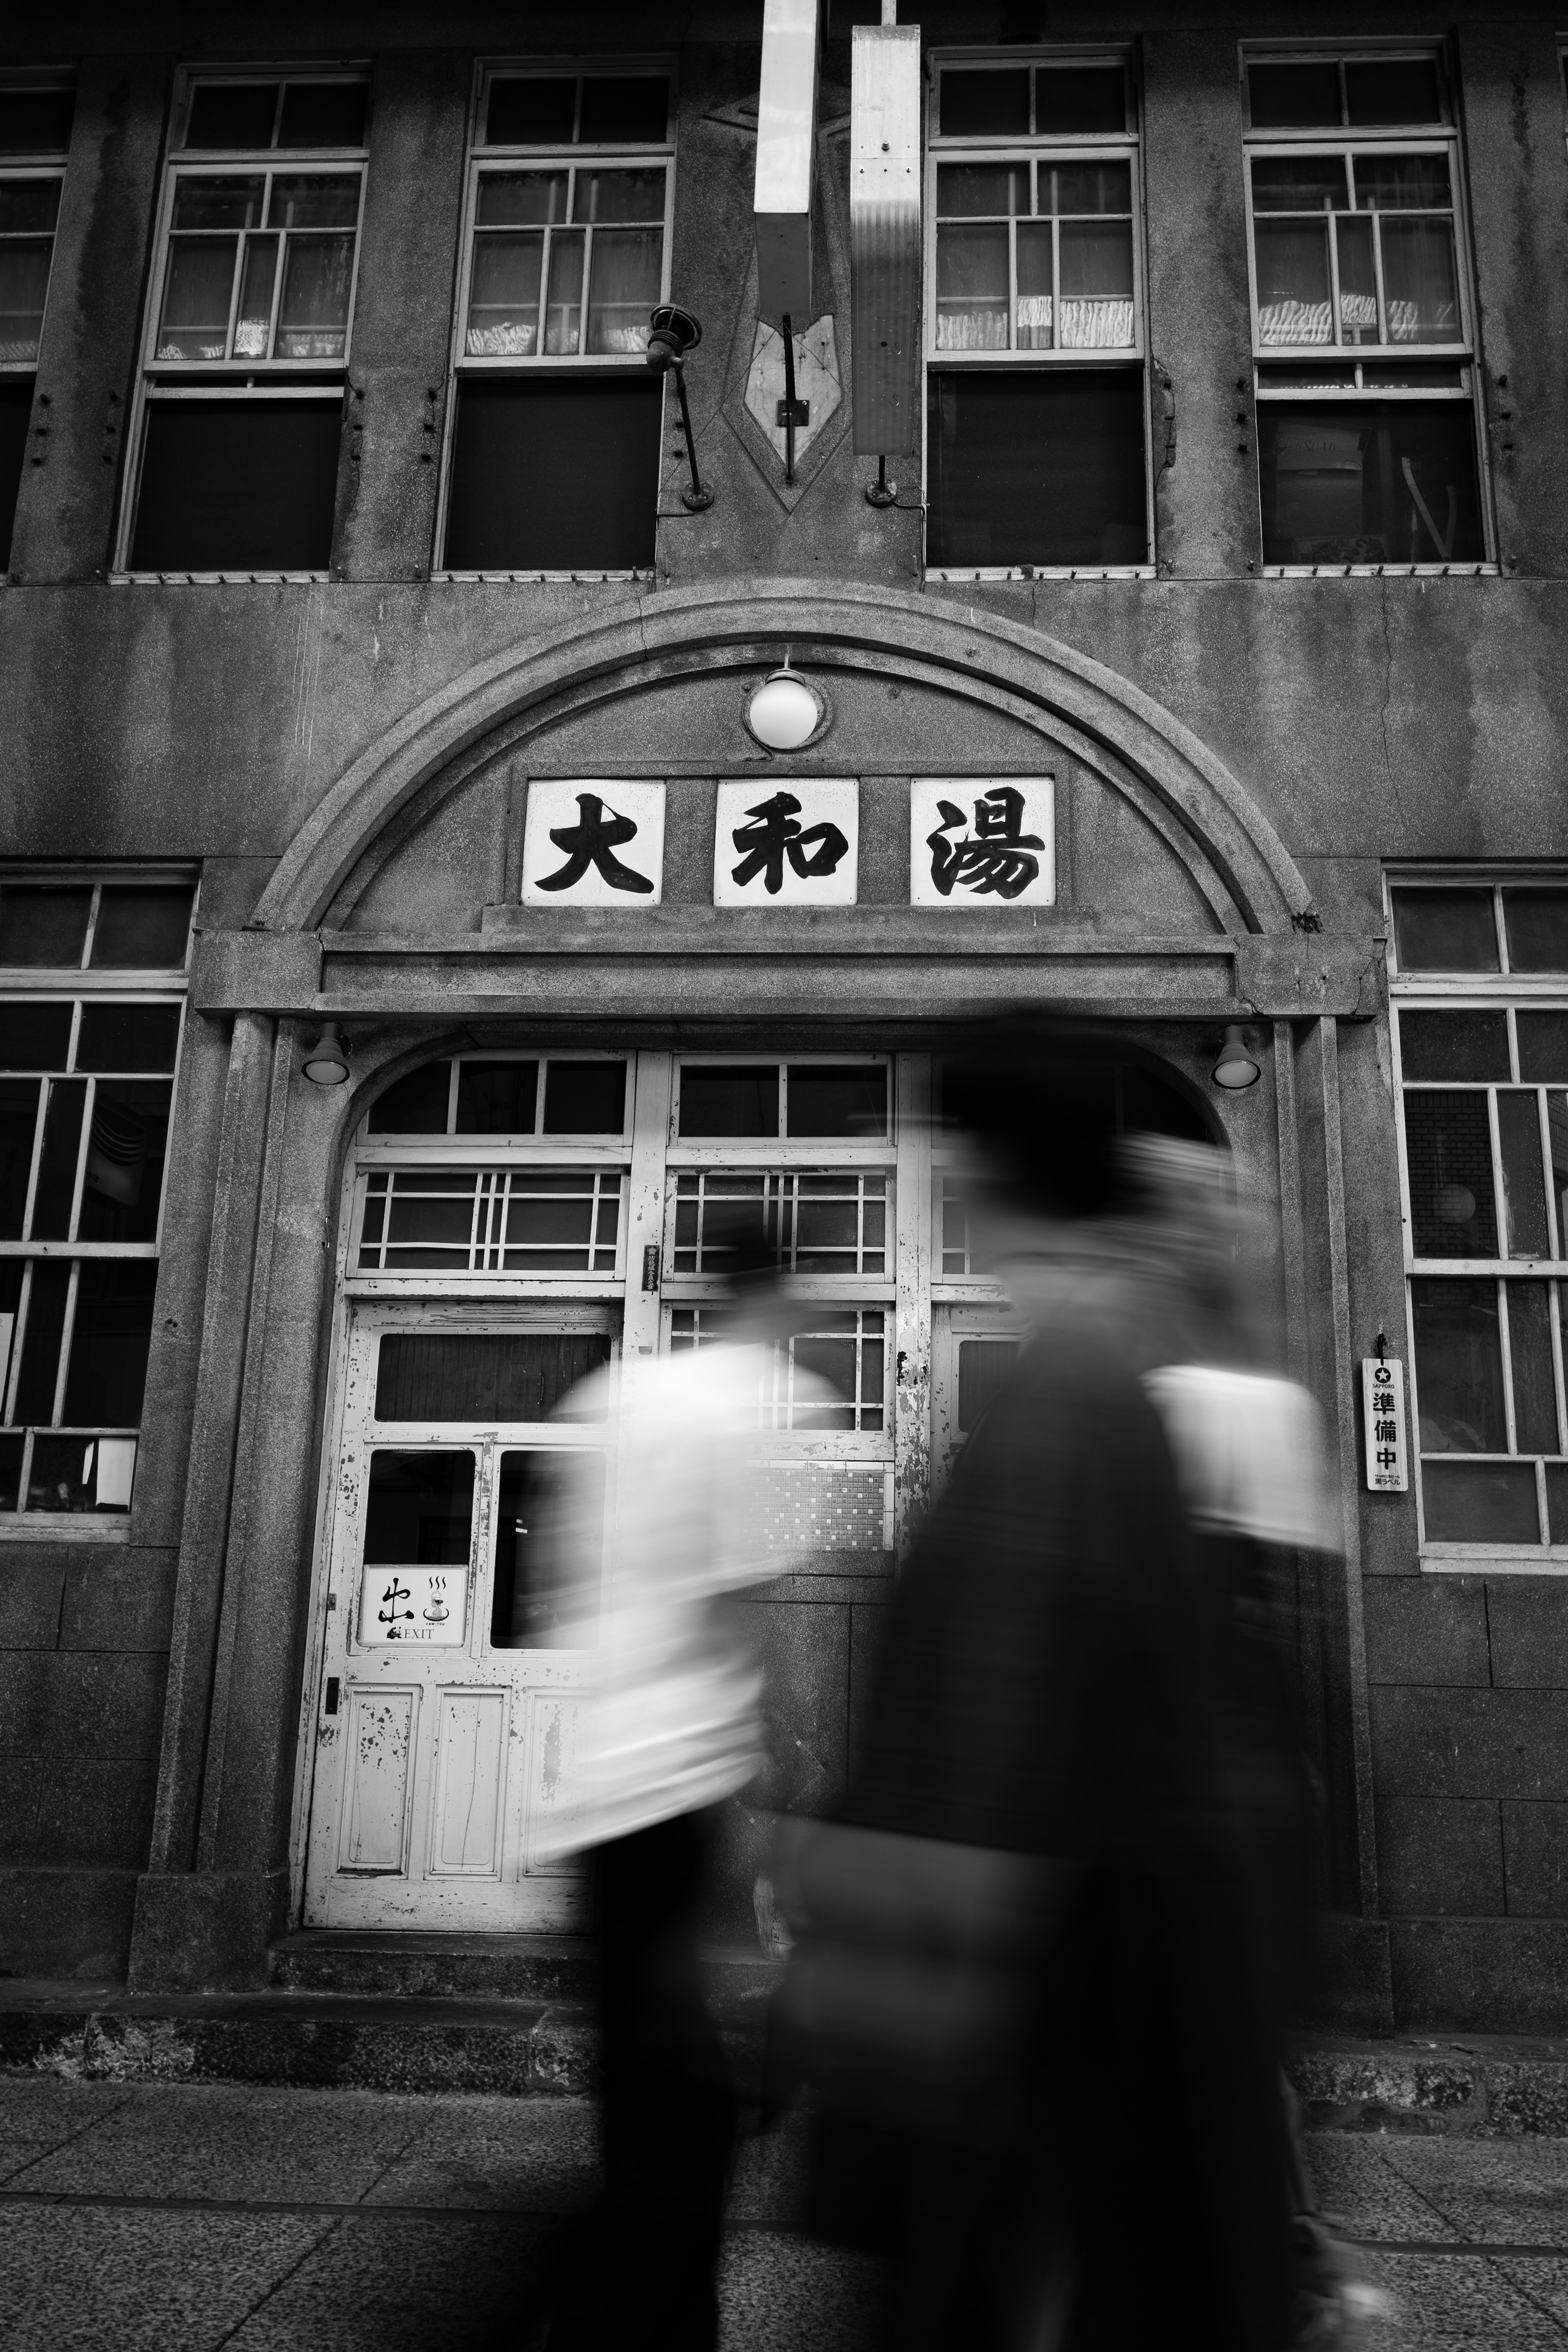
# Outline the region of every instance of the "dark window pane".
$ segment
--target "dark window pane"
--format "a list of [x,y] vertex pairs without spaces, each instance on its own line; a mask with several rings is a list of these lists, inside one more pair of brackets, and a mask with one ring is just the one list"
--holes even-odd
[[537,1061],[482,1062],[465,1060],[459,1064],[455,1127],[456,1133],[531,1134],[534,1130],[538,1066]]
[[1346,60],[1345,77],[1349,122],[1355,126],[1437,123],[1443,119],[1437,67],[1434,58]]
[[578,1062],[551,1060],[548,1066],[543,1127],[545,1134],[620,1134],[625,1126],[625,1063],[610,1061]]
[[958,1387],[957,1417],[960,1433],[971,1433],[987,1405],[1006,1387],[1019,1359],[1019,1343],[1014,1339],[963,1339],[958,1346]]
[[172,1087],[166,1080],[101,1079],[97,1087],[88,1144],[78,1234],[82,1240],[127,1242],[156,1239],[166,1153]]
[[271,145],[278,96],[277,83],[199,84],[193,96],[185,138],[185,148],[208,150],[267,148]]
[[21,1473],[25,1439],[19,1434],[0,1434],[0,1510],[12,1510],[18,1507]]
[[668,80],[663,76],[588,76],[582,85],[580,135],[582,142],[627,143],[662,141],[665,137],[668,121]]
[[[1283,157],[1253,158],[1250,167],[1255,213],[1345,210],[1349,202],[1346,165],[1343,156],[1306,153]],[[1260,301],[1267,299],[1260,284]]]
[[1407,1161],[1415,1251],[1421,1257],[1491,1258],[1498,1253],[1487,1098],[1482,1093],[1411,1092],[1405,1098]]
[[493,1648],[544,1647],[591,1612],[598,1597],[581,1589],[581,1563],[597,1556],[602,1546],[605,1458],[599,1454],[575,1454],[542,1449],[505,1451],[500,1457],[491,1628]]
[[1272,402],[1260,405],[1258,423],[1265,561],[1271,563],[1481,561],[1485,554],[1470,411],[1464,403],[1294,407]]
[[[21,1238],[37,1118],[39,1084],[38,1080],[0,1080],[0,1239],[14,1240]],[[0,1360],[0,1401],[3,1397],[5,1365]]]
[[570,145],[573,137],[577,86],[575,77],[532,76],[528,77],[499,77],[491,82],[486,116],[486,138],[489,144]]
[[85,1261],[80,1269],[63,1416],[66,1424],[135,1425],[141,1418],[158,1268],[147,1260]]
[[1528,1012],[1521,1010],[1515,1013],[1521,1079],[1527,1081],[1568,1081],[1568,1012]]
[[[1355,156],[1354,172],[1358,206],[1370,210],[1450,210],[1453,197],[1447,155],[1382,154]],[[1385,225],[1384,248],[1386,269],[1390,250],[1388,239],[1395,224]],[[1432,339],[1424,334],[1405,339],[1424,341]],[[1392,299],[1396,290],[1391,282],[1388,291]]]
[[1510,1089],[1498,1095],[1498,1118],[1507,1233],[1507,1255],[1516,1257],[1551,1256],[1537,1095]]
[[285,89],[278,141],[280,147],[355,147],[363,143],[369,91],[367,84],[342,82],[290,82]]
[[1420,1446],[1425,1453],[1505,1453],[1508,1449],[1496,1285],[1490,1281],[1427,1277],[1411,1283]]
[[1401,970],[1497,971],[1500,967],[1492,896],[1490,890],[1396,888],[1392,896],[1397,956]]
[[1550,1541],[1556,1545],[1568,1545],[1568,1463],[1558,1462],[1546,1464],[1545,1475]]
[[91,901],[90,887],[54,888],[10,884],[0,889],[0,965],[36,968],[79,968]]
[[1142,563],[1147,556],[1143,380],[1139,371],[1071,368],[1047,373],[932,373],[928,390],[931,499],[928,558],[933,565]]
[[76,97],[75,89],[32,89],[22,88],[0,92],[0,155],[63,153],[68,148]]
[[32,1221],[32,1236],[41,1240],[59,1240],[68,1238],[86,1093],[86,1082],[72,1078],[50,1082]]
[[1568,1248],[1568,1097],[1555,1091],[1547,1097],[1549,1151],[1552,1166],[1551,1183],[1556,1208],[1559,1254]]
[[93,968],[131,969],[178,969],[184,963],[193,892],[190,885],[147,887],[104,886],[90,958]]
[[0,572],[8,569],[16,500],[26,452],[26,443],[35,387],[30,377],[0,382]]
[[1406,1080],[1487,1080],[1507,1082],[1511,1076],[1506,1013],[1501,1011],[1462,1010],[1436,1012],[1399,1012],[1399,1028],[1402,1070]]
[[456,570],[614,570],[650,566],[653,560],[662,412],[661,383],[645,372],[613,381],[514,383],[465,381],[459,389],[444,562]]
[[1525,1463],[1474,1465],[1423,1464],[1422,1475],[1427,1537],[1435,1541],[1537,1543],[1540,1538],[1534,1465]]
[[1343,119],[1337,64],[1327,61],[1277,64],[1251,63],[1248,69],[1251,123],[1255,127],[1337,126]]
[[70,1267],[65,1260],[34,1261],[22,1347],[21,1365],[13,1419],[16,1423],[51,1423],[54,1419],[54,1401],[68,1295]]
[[1124,75],[1120,66],[1081,68],[1038,68],[1036,74],[1036,131],[1041,134],[1124,133],[1127,128]]
[[35,1441],[26,1505],[29,1510],[75,1512],[129,1507],[129,1483],[135,1458],[134,1442],[94,1439],[80,1435],[38,1436]]
[[489,1423],[545,1421],[579,1381],[611,1360],[611,1340],[607,1335],[544,1333],[454,1334],[391,1332],[382,1338],[379,1352],[375,1416],[380,1421],[458,1422]]
[[1028,68],[1006,68],[998,70],[943,70],[940,79],[940,132],[942,136],[1027,135],[1030,129],[1030,76]]
[[159,572],[325,570],[329,563],[340,423],[338,401],[155,401],[149,404],[131,569]]
[[778,1065],[754,1066],[682,1065],[679,1080],[679,1134],[684,1138],[777,1136],[779,1132],[779,1083]]
[[450,1062],[444,1060],[416,1068],[386,1090],[372,1106],[366,1123],[366,1133],[443,1134],[447,1133],[450,1084]]
[[468,1451],[397,1452],[378,1448],[373,1451],[365,1508],[365,1565],[466,1566],[470,1556],[475,1456]]
[[62,1069],[68,1053],[73,1008],[72,1003],[19,1000],[6,1003],[4,1019],[0,1019],[0,1067],[15,1069]]
[[1502,896],[1511,968],[1521,972],[1568,972],[1568,891],[1506,889]]
[[787,1130],[790,1137],[886,1137],[888,1121],[888,1073],[885,1066],[829,1067],[792,1065],[789,1076]]
[[167,1071],[173,1069],[179,1036],[180,1009],[178,1003],[89,1003],[83,1004],[78,1035],[76,1067],[88,1072]]
[[1509,1282],[1507,1289],[1517,1452],[1556,1453],[1559,1441],[1548,1288],[1543,1282]]

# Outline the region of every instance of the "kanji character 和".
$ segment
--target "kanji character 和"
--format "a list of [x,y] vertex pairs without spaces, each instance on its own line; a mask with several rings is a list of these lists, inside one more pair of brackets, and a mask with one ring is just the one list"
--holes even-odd
[[831,874],[849,849],[848,838],[837,824],[826,821],[806,828],[800,823],[800,801],[783,790],[747,812],[749,822],[733,831],[732,841],[743,857],[731,875],[736,885],[743,888],[762,874],[767,893],[776,896],[782,887],[786,856],[799,877],[805,879]]

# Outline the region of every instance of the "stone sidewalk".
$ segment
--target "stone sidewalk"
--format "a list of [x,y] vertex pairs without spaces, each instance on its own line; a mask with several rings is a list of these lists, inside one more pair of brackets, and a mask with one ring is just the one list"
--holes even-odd
[[[458,2352],[502,2346],[517,2327],[569,2216],[592,2189],[593,2115],[587,2101],[73,2080],[19,2072],[0,2076],[0,2336],[15,2352]],[[1366,2247],[1367,2273],[1393,2296],[1394,2312],[1369,2329],[1365,2352],[1482,2344],[1500,2352],[1568,2346],[1568,2139],[1319,2132],[1310,2145],[1323,2202]],[[790,2230],[798,2143],[789,2131],[747,2147],[737,2182],[723,2284],[726,2352],[863,2352],[875,2282],[868,2265],[822,2248]]]

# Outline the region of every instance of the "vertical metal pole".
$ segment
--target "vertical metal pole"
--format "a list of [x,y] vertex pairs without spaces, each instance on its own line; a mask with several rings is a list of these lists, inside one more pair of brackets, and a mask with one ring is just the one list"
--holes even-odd
[[796,390],[791,316],[785,312],[782,320],[785,384],[786,483],[793,485],[795,476]]
[[691,487],[682,494],[683,504],[695,512],[704,509],[713,504],[713,494],[703,488],[700,478],[684,378],[684,369],[678,362],[674,365],[681,416],[691,477]]

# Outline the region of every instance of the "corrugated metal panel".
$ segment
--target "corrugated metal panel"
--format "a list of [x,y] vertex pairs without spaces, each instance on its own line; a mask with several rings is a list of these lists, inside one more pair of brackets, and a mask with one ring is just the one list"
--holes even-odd
[[854,27],[852,38],[851,176],[853,401],[853,446],[857,455],[906,454],[919,443],[921,237],[920,34],[917,26]]
[[812,317],[810,228],[818,59],[818,0],[766,0],[765,7],[754,200],[760,316],[769,320],[789,315],[796,332],[802,331]]

